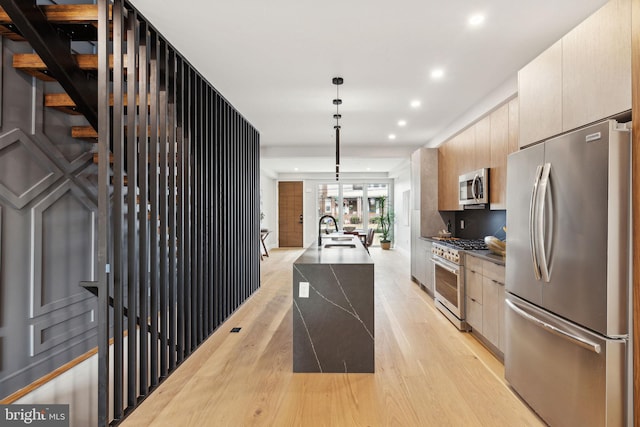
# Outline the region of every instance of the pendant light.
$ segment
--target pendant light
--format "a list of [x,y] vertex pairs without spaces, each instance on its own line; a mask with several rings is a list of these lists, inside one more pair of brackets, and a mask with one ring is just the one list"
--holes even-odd
[[336,125],[334,127],[335,131],[336,145],[336,181],[340,180],[339,179],[340,159],[340,130],[341,128],[339,122],[341,118],[341,114],[339,112],[339,106],[343,103],[339,96],[339,89],[340,85],[342,85],[344,81],[342,77],[333,77],[332,82],[336,87],[336,97],[333,101],[333,103],[336,107],[336,112],[333,117],[336,121]]

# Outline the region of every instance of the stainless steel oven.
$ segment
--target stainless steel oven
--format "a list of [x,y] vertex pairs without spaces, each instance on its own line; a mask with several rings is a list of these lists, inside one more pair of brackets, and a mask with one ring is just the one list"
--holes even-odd
[[460,330],[467,330],[468,327],[465,321],[465,286],[463,262],[464,258],[461,252],[457,250],[435,242],[432,247],[432,261],[434,264],[434,298],[436,307]]

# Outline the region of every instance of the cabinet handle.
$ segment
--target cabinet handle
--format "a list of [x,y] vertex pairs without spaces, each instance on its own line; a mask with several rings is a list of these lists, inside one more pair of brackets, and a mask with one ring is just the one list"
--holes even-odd
[[472,300],[470,301],[477,302],[476,299],[472,298],[469,298]]

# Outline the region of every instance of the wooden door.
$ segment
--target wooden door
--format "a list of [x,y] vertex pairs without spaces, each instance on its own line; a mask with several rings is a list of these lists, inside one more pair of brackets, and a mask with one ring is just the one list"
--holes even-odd
[[279,247],[303,247],[303,183],[299,181],[294,182],[279,182]]

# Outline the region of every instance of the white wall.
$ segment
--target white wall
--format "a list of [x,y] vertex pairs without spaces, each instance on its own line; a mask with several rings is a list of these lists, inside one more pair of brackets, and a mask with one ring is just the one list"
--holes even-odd
[[98,359],[95,355],[81,363],[31,392],[13,403],[18,404],[69,404],[70,427],[81,427],[95,425],[97,421],[98,380],[97,376],[98,364]]
[[410,253],[411,247],[411,228],[410,226],[411,204],[405,205],[403,196],[406,191],[414,191],[411,188],[411,169],[409,165],[409,158],[405,164],[391,173],[394,177],[394,200],[393,200],[395,216],[394,233],[394,240],[393,244],[395,248],[404,250]]
[[265,228],[271,231],[265,242],[268,249],[270,249],[278,246],[278,237],[277,194],[277,180],[269,173],[261,170],[260,182],[261,200],[261,210],[265,216],[261,223],[261,228]]

